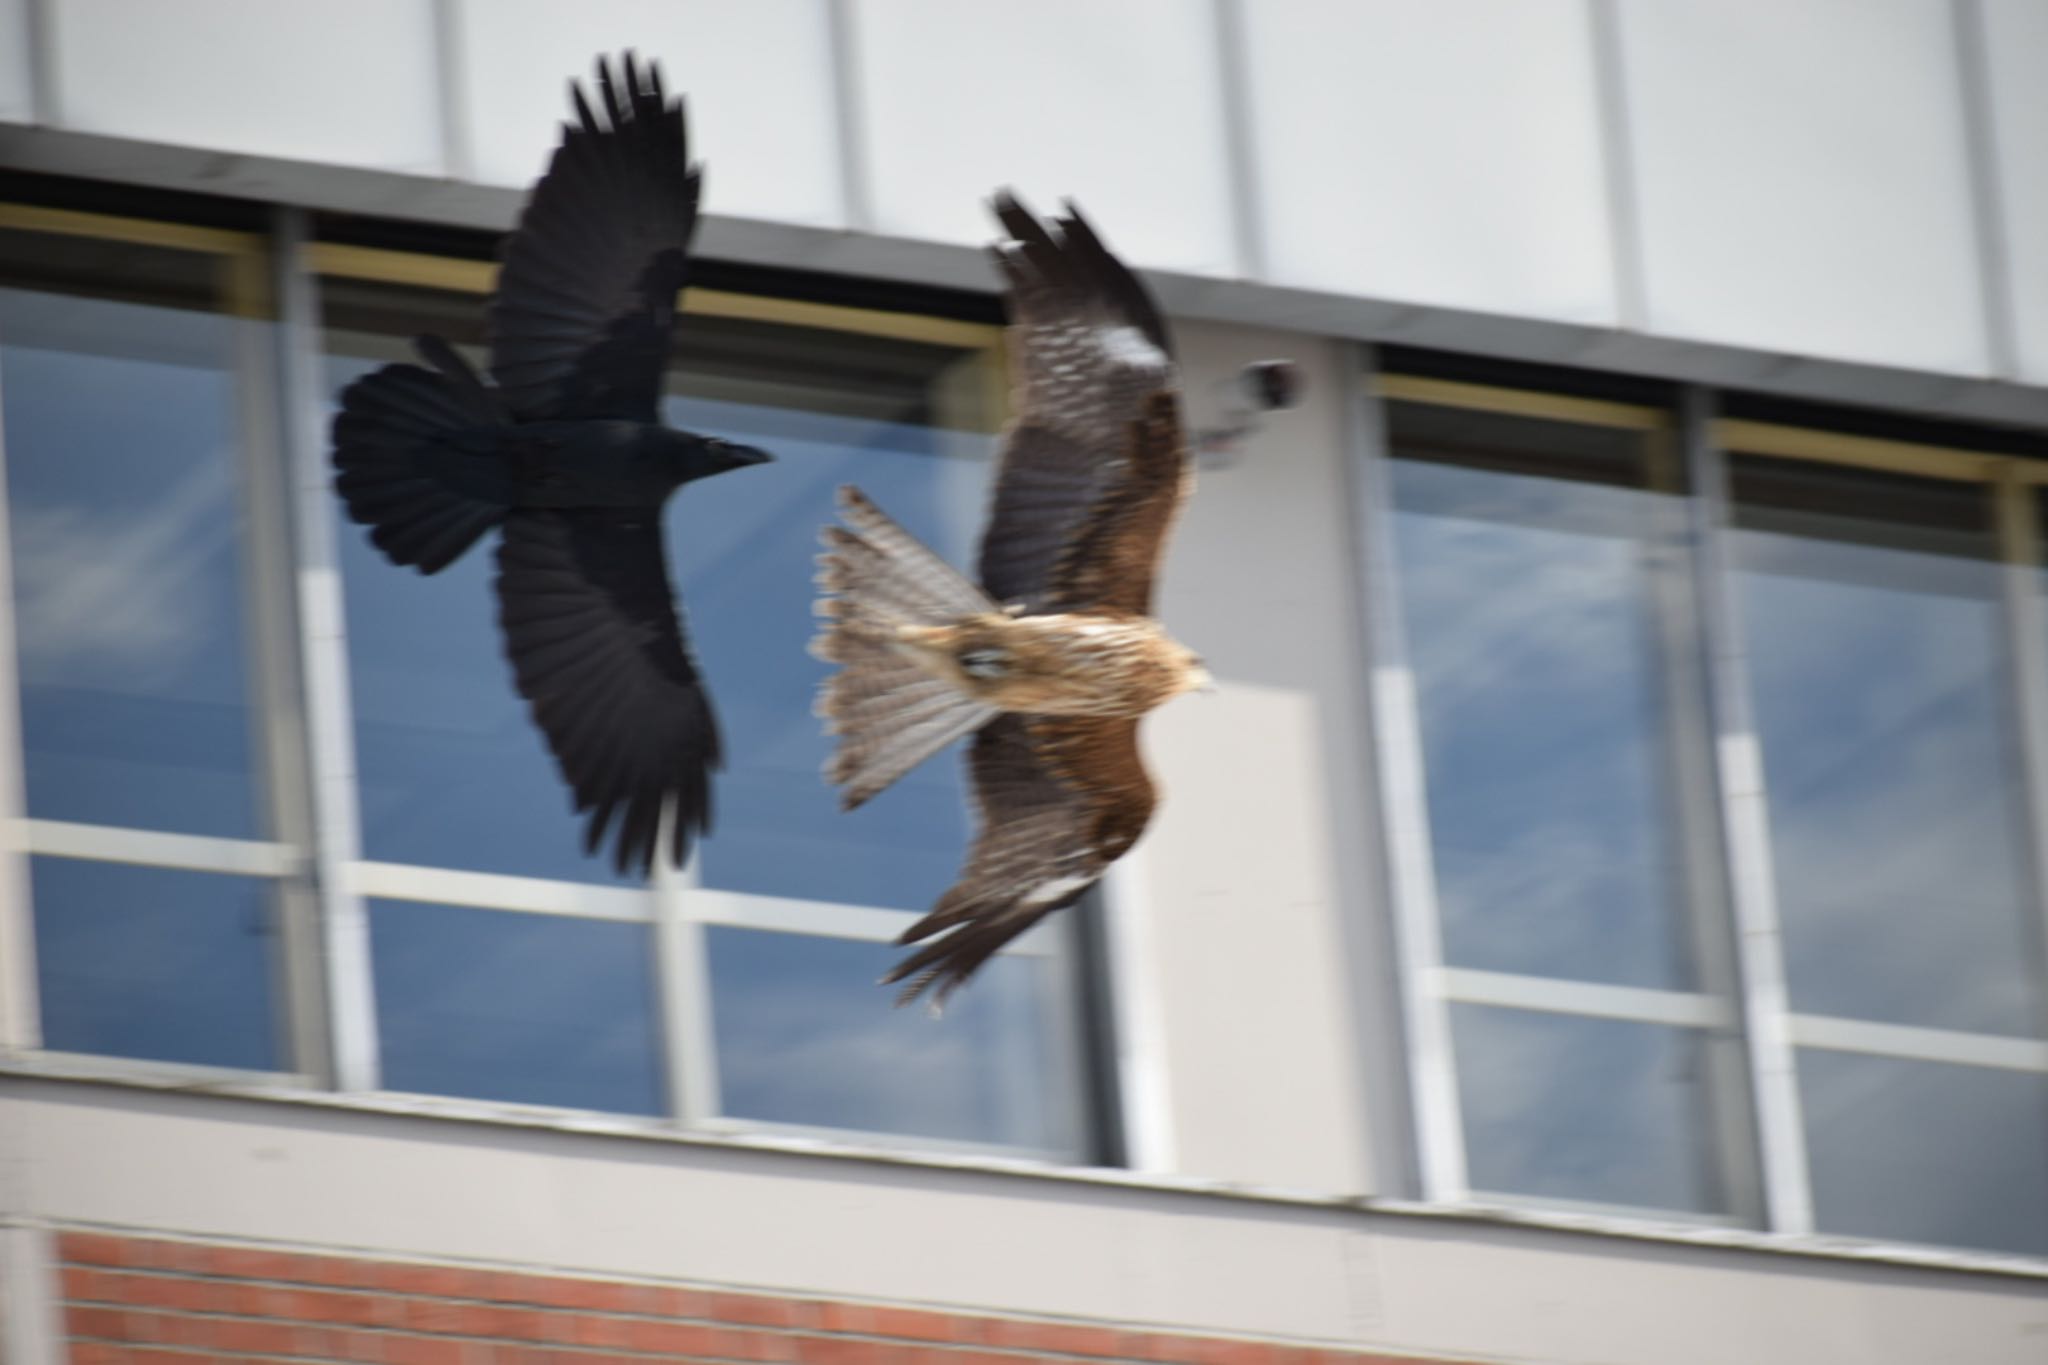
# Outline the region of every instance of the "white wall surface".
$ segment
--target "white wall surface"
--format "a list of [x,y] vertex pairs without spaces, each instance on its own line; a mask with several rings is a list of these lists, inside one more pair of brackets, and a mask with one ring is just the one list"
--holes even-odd
[[1985,95],[1989,110],[2000,230],[2008,272],[2004,294],[2010,307],[2017,376],[2029,383],[2048,383],[2048,82],[2043,79],[2043,54],[2048,52],[2048,5],[2035,0],[1979,0],[1980,39],[1990,79]]
[[33,117],[32,60],[28,0],[0,0],[0,121],[26,122]]
[[1250,119],[1256,136],[1256,203],[1270,276],[1286,284],[1427,304],[1608,324],[1618,320],[1589,12],[1582,0],[1461,0],[1453,5],[1384,0],[1335,5],[1326,0],[1258,0],[1246,7]]
[[693,156],[706,163],[706,212],[819,225],[840,225],[843,194],[834,135],[834,76],[822,0],[593,0],[453,0],[459,40],[455,68],[473,175],[484,183],[524,188],[543,171],[571,109],[567,87],[571,77],[590,85],[593,58],[630,49],[661,62],[667,87],[686,94]]
[[[2048,178],[2039,72],[2048,61],[2048,25],[2036,0],[1127,0],[755,0],[359,0],[48,0],[53,124],[25,132],[27,43],[0,44],[0,164],[503,228],[563,109],[563,79],[624,43],[661,56],[687,94],[709,176],[709,248],[734,259],[986,287],[969,249],[989,239],[985,196],[1007,183],[1044,208],[1072,195],[1135,263],[1162,274],[1173,310],[1186,315],[1751,385],[1825,399],[1854,395],[1967,417],[2038,422],[2048,411],[2048,372]],[[1982,13],[1991,81],[1976,75],[1956,20]],[[1970,103],[1985,107],[1995,144],[1973,168]],[[1982,258],[1986,227],[2002,230],[2013,270]],[[24,0],[0,0],[0,36],[17,29]],[[1992,338],[2009,299],[2018,346]]]
[[1117,248],[1152,266],[1218,275],[1234,274],[1235,257],[1211,7],[1185,0],[1036,0],[1029,4],[960,3],[956,0],[852,0],[853,75],[864,109],[861,132],[874,226],[887,233],[978,244],[991,236],[984,200],[999,186],[1011,186],[1043,212],[1073,197]]
[[1632,0],[1618,5],[1650,330],[1715,342],[1953,373],[1977,373],[1989,367],[1956,44],[1949,0]]
[[2038,1365],[2048,1309],[2040,1281],[1632,1241],[1416,1216],[728,1147],[453,1124],[448,1121],[0,1077],[0,1154],[25,1173],[32,1218],[178,1236],[230,1238],[391,1256],[698,1282],[1006,1313],[1075,1316],[1537,1365]]
[[62,121],[70,129],[248,154],[422,175],[443,170],[432,0],[351,0],[346,4],[280,4],[264,0],[62,0],[48,7],[57,60],[51,90]]

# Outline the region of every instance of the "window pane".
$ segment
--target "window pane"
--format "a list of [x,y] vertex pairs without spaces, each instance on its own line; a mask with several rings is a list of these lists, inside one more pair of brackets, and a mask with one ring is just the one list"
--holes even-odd
[[1445,957],[1457,966],[1648,987],[1697,988],[1670,771],[1667,653],[1659,622],[1659,551],[1674,539],[1675,499],[1649,491],[1649,446],[1642,432],[1395,402],[1389,406],[1395,539],[1404,619],[1417,688]]
[[1740,1043],[1684,1028],[1461,1004],[1451,1009],[1471,1184],[1478,1191],[1699,1213],[1732,1212],[1720,1169],[1709,1105],[1710,1067],[1721,1063],[1735,1076],[1739,1061],[1714,1049],[1739,1050]]
[[[958,562],[968,562],[986,491],[990,416],[987,354],[958,347],[693,316],[680,329],[668,420],[758,444],[779,456],[777,465],[689,485],[671,503],[664,532],[691,639],[720,717],[727,766],[714,780],[714,835],[703,843],[698,875],[717,888],[866,905],[924,908],[955,872],[967,832],[957,759],[934,760],[856,815],[843,817],[819,774],[828,748],[810,706],[827,666],[809,658],[818,528],[833,519],[833,489],[857,481],[900,520]],[[510,681],[495,623],[490,542],[432,579],[392,567],[345,521],[341,530],[366,852],[370,858],[580,880],[613,880],[607,864],[583,855],[569,796]],[[405,358],[411,335],[433,329],[467,344],[482,340],[479,299],[337,280],[325,285],[331,391],[386,360]]]
[[275,941],[271,883],[259,879],[37,856],[30,860],[37,971],[44,1046],[54,1050],[267,1070],[286,1067],[280,1044],[272,977]]
[[893,945],[716,926],[707,929],[723,1112],[732,1117],[1078,1152],[1081,1146],[1072,1100],[1079,1088],[1060,1016],[1049,1004],[1055,962],[1041,957],[998,956],[934,1019],[922,1008],[893,1008],[893,989],[874,983],[903,952]]
[[2048,1076],[1979,1067],[1804,1049],[1797,1056],[1818,1226],[1824,1232],[2048,1256]]
[[2036,1035],[2041,1029],[2037,914],[2029,891],[2014,722],[1990,494],[1983,486],[1736,455],[1732,460],[1735,572],[1769,795],[1773,859],[1793,1006],[1799,1011],[1967,1031]]
[[29,810],[37,817],[229,836],[260,835],[244,626],[235,327],[220,311],[216,257],[0,230],[0,384]]
[[664,1110],[651,981],[651,933],[646,925],[392,901],[371,901],[373,967],[384,1087],[390,1089],[627,1113],[655,1114]]

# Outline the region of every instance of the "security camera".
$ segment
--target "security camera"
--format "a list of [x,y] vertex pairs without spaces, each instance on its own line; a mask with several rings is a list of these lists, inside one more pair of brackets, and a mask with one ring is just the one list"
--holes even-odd
[[1215,380],[1213,389],[1222,410],[1220,424],[1196,432],[1193,444],[1202,465],[1220,469],[1236,462],[1246,439],[1260,430],[1262,414],[1294,408],[1300,401],[1303,382],[1299,365],[1291,360],[1273,359],[1246,364],[1232,377]]
[[1275,359],[1254,362],[1245,366],[1240,373],[1239,384],[1254,411],[1275,411],[1293,408],[1300,400],[1301,380],[1299,366],[1291,360]]

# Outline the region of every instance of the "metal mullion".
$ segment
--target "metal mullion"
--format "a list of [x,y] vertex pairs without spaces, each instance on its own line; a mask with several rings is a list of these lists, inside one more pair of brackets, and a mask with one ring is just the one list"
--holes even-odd
[[[25,760],[20,709],[11,550],[0,544],[0,824],[5,837],[0,839],[0,1053],[40,1047],[41,1036],[26,826]],[[3,532],[10,526],[7,491],[5,422],[0,419],[0,542],[11,543]],[[0,374],[0,413],[4,413],[4,374]]]
[[272,879],[270,890],[277,929],[270,968],[283,985],[277,996],[278,1022],[295,1072],[322,1076],[329,1065],[324,990],[321,982],[317,898],[306,856],[312,837],[303,710],[296,647],[297,624],[291,597],[291,542],[272,316],[275,287],[267,275],[266,248],[254,245],[220,260],[232,325],[234,378],[237,397],[241,505],[246,532],[242,592],[255,705],[251,720],[269,836],[288,851],[283,875]]
[[1399,595],[1384,413],[1368,359],[1352,382],[1354,450],[1350,452],[1355,521],[1359,529],[1359,584],[1366,621],[1369,680],[1368,704],[1382,832],[1408,1050],[1418,1168],[1423,1198],[1437,1202],[1461,1202],[1470,1196],[1462,1119],[1453,1052],[1449,1001],[1442,982],[1444,968],[1415,679],[1408,653]]
[[339,556],[335,540],[325,447],[325,406],[321,371],[320,321],[314,280],[301,266],[308,230],[304,211],[283,207],[273,216],[282,447],[290,482],[300,668],[304,689],[307,799],[312,836],[312,869],[318,904],[328,1032],[328,1080],[337,1090],[358,1091],[378,1089],[378,1042],[367,913],[346,872],[360,857],[355,761]]
[[2040,1037],[2048,1038],[2048,625],[2043,622],[2043,540],[2038,518],[2037,490],[2025,477],[2030,471],[2018,460],[2001,464],[1995,485],[1998,533],[2002,567],[2002,601],[2006,622],[2013,702],[2020,735],[2020,768],[2036,917],[2035,958]]
[[1687,387],[1681,401],[1702,624],[1709,666],[1709,698],[1715,725],[1715,767],[1736,932],[1735,954],[1741,982],[1740,1011],[1744,1021],[1768,1227],[1780,1233],[1805,1234],[1813,1230],[1813,1204],[1789,1015],[1789,1000],[1773,870],[1767,792],[1746,667],[1747,655],[1734,595],[1726,536],[1730,503],[1726,461],[1712,438],[1716,426],[1711,395],[1697,387]]
[[719,1113],[719,1086],[704,922],[694,919],[691,898],[702,853],[695,851],[687,867],[675,869],[661,853],[667,846],[674,810],[665,812],[652,873],[656,983],[669,1102],[674,1120],[686,1127],[700,1127]]
[[1702,647],[1701,576],[1688,521],[1692,511],[1679,432],[1669,424],[1645,436],[1654,537],[1645,560],[1653,603],[1663,704],[1668,719],[1662,730],[1671,767],[1668,789],[1676,818],[1684,921],[1696,971],[1696,985],[1725,1014],[1706,1026],[1703,1049],[1714,1174],[1731,1213],[1753,1224],[1763,1222],[1762,1184],[1746,1051],[1734,1011],[1741,984],[1729,922],[1730,895],[1723,860],[1723,834],[1714,775],[1714,741]]

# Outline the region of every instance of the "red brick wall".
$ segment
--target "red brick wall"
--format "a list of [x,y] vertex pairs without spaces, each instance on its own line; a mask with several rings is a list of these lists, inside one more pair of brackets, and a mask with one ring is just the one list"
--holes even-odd
[[652,1360],[801,1362],[807,1365],[1033,1365],[1037,1362],[1173,1362],[1196,1365],[1412,1365],[1380,1355],[1134,1330],[1096,1323],[1026,1320],[825,1300],[736,1293],[700,1286],[628,1283],[276,1251],[68,1231],[56,1237],[71,1365],[196,1365],[214,1361],[378,1362],[384,1365],[645,1365]]

